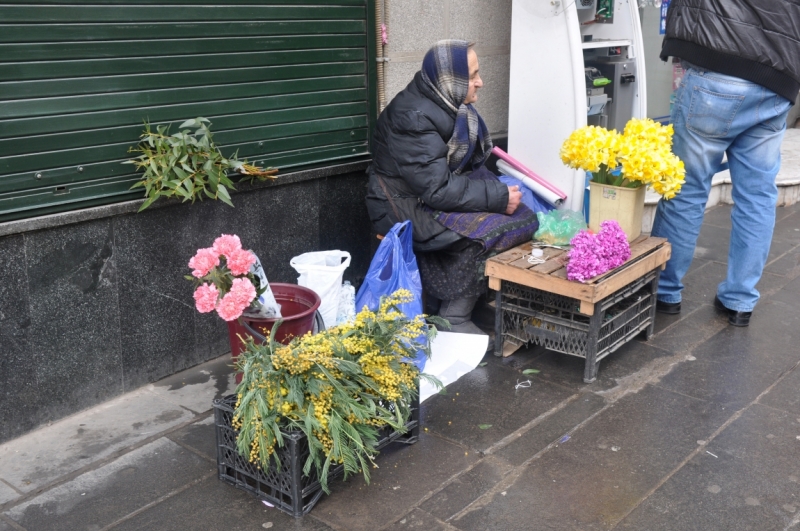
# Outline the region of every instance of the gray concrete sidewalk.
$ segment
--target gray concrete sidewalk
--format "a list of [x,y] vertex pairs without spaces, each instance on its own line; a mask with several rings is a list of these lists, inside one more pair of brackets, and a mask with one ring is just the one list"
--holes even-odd
[[[234,390],[228,357],[222,357],[63,420],[0,446],[0,530],[224,530],[291,529],[312,531],[443,530],[631,530],[644,531],[721,530],[800,531],[800,299],[800,206],[780,208],[769,264],[759,287],[763,295],[749,328],[732,328],[712,307],[716,285],[725,274],[730,206],[720,206],[708,211],[693,266],[687,278],[682,314],[658,317],[655,338],[630,343],[602,362],[596,383],[582,383],[582,360],[529,347],[504,360],[488,355],[485,364],[422,404],[423,430],[417,445],[386,448],[368,487],[360,477],[334,483],[332,491],[303,519],[295,519],[216,479],[215,442],[211,400]],[[531,388],[514,389],[517,380],[532,379]],[[522,376],[526,368],[540,369],[539,375]]]

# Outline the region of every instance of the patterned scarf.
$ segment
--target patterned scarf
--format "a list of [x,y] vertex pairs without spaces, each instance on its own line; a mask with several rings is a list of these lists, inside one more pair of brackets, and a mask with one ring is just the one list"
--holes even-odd
[[421,71],[423,80],[444,103],[456,113],[455,127],[448,143],[448,152],[447,159],[451,171],[456,174],[460,174],[464,171],[471,171],[482,166],[489,155],[493,146],[487,127],[477,111],[472,105],[463,103],[467,95],[469,87],[468,42],[459,40],[443,40],[436,43],[425,55]]

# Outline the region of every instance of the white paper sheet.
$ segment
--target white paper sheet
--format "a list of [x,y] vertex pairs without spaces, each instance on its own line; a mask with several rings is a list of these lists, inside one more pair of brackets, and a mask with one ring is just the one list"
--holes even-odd
[[[423,372],[437,377],[445,387],[476,368],[485,355],[489,339],[488,335],[480,335],[446,332],[439,332],[431,345],[432,356],[426,364]],[[421,379],[420,390],[420,402],[438,393],[437,387]]]

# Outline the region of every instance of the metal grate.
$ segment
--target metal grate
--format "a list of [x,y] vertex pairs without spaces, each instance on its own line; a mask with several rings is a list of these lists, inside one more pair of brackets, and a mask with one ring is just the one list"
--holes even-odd
[[[580,313],[580,301],[575,299],[505,281],[502,286],[502,338],[521,343],[533,343],[554,351],[586,358],[589,350],[590,317]],[[652,271],[595,305],[603,314],[598,335],[596,360],[600,360],[649,326],[654,302],[652,290],[643,288],[657,281],[658,271]]]

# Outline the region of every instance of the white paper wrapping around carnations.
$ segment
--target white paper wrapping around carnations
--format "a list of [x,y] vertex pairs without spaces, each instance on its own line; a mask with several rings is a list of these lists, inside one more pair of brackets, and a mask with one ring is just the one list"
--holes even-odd
[[281,306],[276,300],[270,286],[260,261],[253,251],[250,251],[255,258],[255,263],[251,266],[250,271],[260,283],[260,289],[266,289],[258,298],[259,304],[245,310],[244,314],[251,317],[268,318],[282,318]]
[[496,167],[504,174],[518,179],[527,187],[548,203],[556,207],[560,206],[563,203],[563,199],[555,193],[530,178],[521,172],[516,170],[503,160],[499,160]]
[[[488,335],[481,335],[446,332],[439,332],[431,344],[432,355],[425,365],[424,373],[437,377],[445,387],[454,382],[477,367],[485,355],[489,339]],[[421,378],[420,385],[420,402],[438,393],[438,388]]]

